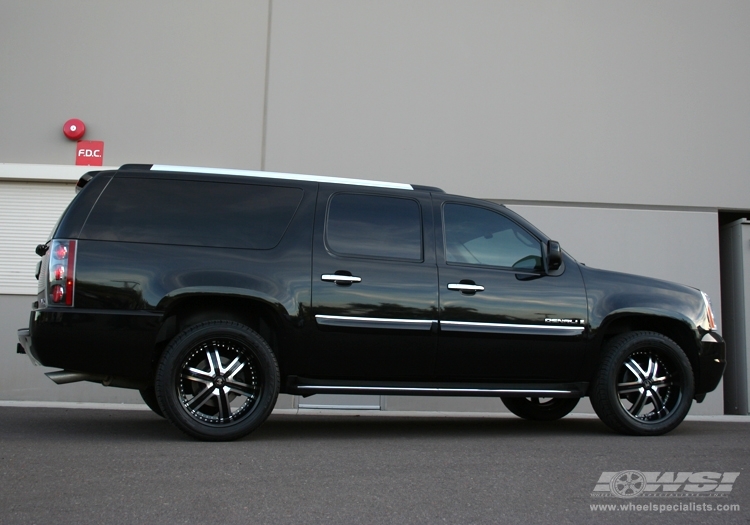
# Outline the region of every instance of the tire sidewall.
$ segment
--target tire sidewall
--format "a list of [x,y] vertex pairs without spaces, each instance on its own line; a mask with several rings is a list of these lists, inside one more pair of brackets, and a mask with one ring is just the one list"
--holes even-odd
[[[210,441],[224,441],[237,439],[253,431],[265,421],[272,411],[278,396],[280,379],[277,362],[272,350],[261,336],[246,326],[232,321],[208,321],[188,328],[174,338],[165,351],[157,368],[155,387],[158,402],[165,416],[171,423],[184,432],[199,439]],[[212,339],[230,339],[242,344],[251,353],[257,364],[260,387],[256,401],[250,412],[242,416],[236,421],[224,424],[211,424],[199,421],[189,413],[180,400],[178,384],[183,364],[196,346]]]

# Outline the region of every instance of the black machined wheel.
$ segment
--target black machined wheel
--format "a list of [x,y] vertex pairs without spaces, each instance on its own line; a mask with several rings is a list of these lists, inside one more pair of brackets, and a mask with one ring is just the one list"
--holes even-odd
[[579,398],[549,398],[527,397],[502,397],[501,399],[504,405],[514,414],[524,419],[536,421],[552,421],[560,419],[572,411],[579,402]]
[[199,439],[217,441],[233,440],[250,433],[263,423],[274,407],[279,392],[279,374],[277,362],[272,350],[261,336],[246,326],[232,321],[209,321],[191,327],[176,336],[166,349],[158,367],[156,377],[156,392],[160,407],[169,421],[186,433]]
[[603,422],[618,432],[639,435],[659,435],[671,431],[683,421],[691,405],[694,392],[694,379],[691,365],[686,355],[676,343],[664,335],[653,332],[642,331],[624,334],[613,339],[609,344],[591,392],[591,404]]

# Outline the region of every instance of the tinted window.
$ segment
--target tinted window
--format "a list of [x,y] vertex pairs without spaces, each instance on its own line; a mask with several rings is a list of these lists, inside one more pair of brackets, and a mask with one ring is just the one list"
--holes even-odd
[[133,242],[238,248],[269,249],[278,244],[302,198],[302,190],[298,188],[177,180],[127,178],[113,178],[95,206],[82,231],[82,238]]
[[540,242],[516,224],[501,214],[487,209],[473,206],[454,204],[446,204],[443,210],[445,231],[446,261],[450,263],[462,263],[535,270],[542,270],[542,256]]
[[412,260],[422,260],[421,220],[420,207],[416,201],[409,199],[370,195],[348,194],[336,194],[331,200],[329,205],[326,228],[326,241],[329,249],[340,254]]

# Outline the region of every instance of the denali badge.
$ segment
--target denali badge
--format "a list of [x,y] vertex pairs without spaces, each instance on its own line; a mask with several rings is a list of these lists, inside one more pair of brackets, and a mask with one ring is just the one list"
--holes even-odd
[[586,321],[583,319],[571,319],[549,318],[545,318],[545,323],[568,324],[583,325]]

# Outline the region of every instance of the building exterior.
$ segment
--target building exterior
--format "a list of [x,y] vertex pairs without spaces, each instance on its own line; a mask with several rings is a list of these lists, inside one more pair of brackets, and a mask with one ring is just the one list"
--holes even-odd
[[[87,123],[85,139],[105,141],[103,164],[152,163],[222,167],[375,179],[439,186],[447,191],[505,203],[557,240],[571,255],[588,265],[667,279],[701,288],[711,296],[722,329],[722,304],[731,309],[734,358],[727,400],[721,387],[692,409],[694,415],[747,411],[746,312],[748,267],[726,261],[750,260],[750,245],[722,240],[719,227],[750,216],[750,6],[744,1],[667,0],[653,3],[458,1],[241,0],[216,3],[184,1],[105,3],[88,0],[0,2],[0,321],[0,399],[138,402],[138,393],[88,384],[55,386],[24,357],[15,355],[16,329],[25,325],[36,288],[34,246],[43,241],[72,196],[75,180],[88,169],[75,165],[76,143],[62,135],[63,123],[74,117]],[[349,399],[346,403],[390,410],[501,410],[499,399],[388,398]],[[317,406],[343,403],[340,399],[284,399],[280,404]]]

